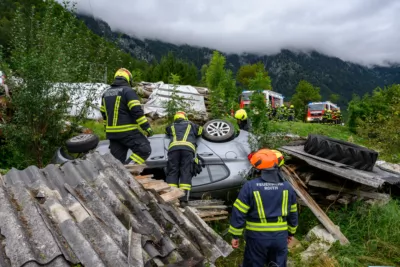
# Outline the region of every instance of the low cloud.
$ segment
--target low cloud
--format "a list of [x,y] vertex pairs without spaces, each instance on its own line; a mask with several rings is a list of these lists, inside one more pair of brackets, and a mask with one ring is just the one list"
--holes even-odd
[[400,0],[394,0],[280,0],[198,0],[76,0],[79,11],[92,15],[107,22],[111,28],[139,38],[157,39],[176,44],[186,44],[207,47],[229,53],[241,53],[245,52],[270,55],[277,53],[282,49],[288,49],[304,51],[314,50],[349,61],[366,65],[373,64],[383,65],[388,62],[400,63]]

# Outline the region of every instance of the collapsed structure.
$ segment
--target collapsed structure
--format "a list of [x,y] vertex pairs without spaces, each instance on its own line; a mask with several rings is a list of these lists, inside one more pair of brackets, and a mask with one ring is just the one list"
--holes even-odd
[[133,177],[123,165],[108,154],[102,156],[97,153],[87,155],[87,159],[68,162],[62,166],[50,165],[43,169],[32,166],[22,171],[13,169],[0,180],[0,266],[50,266],[61,267],[81,264],[86,267],[117,266],[203,266],[207,264],[211,267],[217,258],[229,256],[233,249],[199,217],[191,207],[186,207],[184,211],[164,201],[154,193],[146,191]]

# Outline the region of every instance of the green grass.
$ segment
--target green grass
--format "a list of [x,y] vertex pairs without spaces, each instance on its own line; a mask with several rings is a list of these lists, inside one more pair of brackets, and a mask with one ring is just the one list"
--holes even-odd
[[104,126],[102,122],[101,123],[94,120],[87,120],[81,125],[84,127],[91,129],[94,133],[95,134],[99,136],[100,140],[105,140],[106,138],[104,128]]
[[[342,232],[350,241],[350,245],[342,246],[337,241],[328,252],[334,260],[324,259],[314,259],[307,263],[302,263],[295,260],[296,267],[318,267],[322,266],[353,267],[362,267],[374,265],[395,266],[400,266],[400,202],[396,200],[391,200],[386,206],[370,206],[364,203],[356,203],[350,206],[346,209],[344,208],[328,211],[328,215],[335,224],[339,226]],[[320,223],[312,212],[307,207],[302,207],[299,216],[299,227],[296,234],[297,240],[303,240],[308,231]],[[227,258],[219,258],[216,262],[216,267],[224,267],[237,266],[243,259],[244,248],[245,244],[241,239],[240,248],[231,253]],[[220,233],[230,225],[228,221],[211,223],[213,229]],[[291,259],[296,259],[300,255],[293,253],[289,253]],[[231,240],[228,234],[225,239],[229,244]],[[336,259],[338,264],[334,265]]]
[[313,123],[293,122],[280,122],[270,121],[270,127],[271,131],[285,132],[287,133],[296,134],[303,137],[307,137],[309,133],[310,134],[318,134],[346,141],[351,141],[360,144],[365,144],[366,142],[365,140],[351,132],[349,130],[347,126],[336,125],[322,124]]

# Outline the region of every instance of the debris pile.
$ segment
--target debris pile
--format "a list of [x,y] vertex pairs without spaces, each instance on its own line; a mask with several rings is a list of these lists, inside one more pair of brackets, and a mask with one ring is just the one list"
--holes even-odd
[[[228,256],[232,251],[231,247],[199,217],[195,209],[187,207],[183,210],[165,201],[156,191],[166,186],[159,183],[155,189],[145,190],[143,184],[133,177],[123,165],[109,154],[101,155],[94,153],[87,155],[86,160],[75,160],[60,166],[50,165],[43,169],[32,166],[22,171],[13,169],[0,179],[0,266],[49,266],[64,267],[81,265],[86,267],[117,266],[212,266],[217,258]],[[152,177],[138,177],[144,180]]]
[[[395,164],[391,164],[381,161],[376,162],[377,154],[375,151],[346,142],[320,136],[309,136],[307,140],[293,142],[292,144],[281,147],[279,150],[289,155],[286,166],[282,167],[285,178],[291,183],[296,192],[299,197],[298,201],[301,205],[309,207],[329,233],[342,244],[346,244],[349,242],[336,225],[331,221],[322,208],[328,209],[334,205],[347,205],[355,201],[365,201],[369,203],[387,203],[390,199],[390,194],[398,194],[400,187],[400,166]],[[310,154],[304,150],[309,150],[310,140],[318,140],[314,148],[315,154]],[[335,161],[330,159],[335,157],[340,159]],[[343,154],[343,158],[337,157]]]
[[[175,187],[171,187],[163,180],[153,179],[154,175],[140,175],[147,166],[145,165],[125,165],[125,166],[137,181],[142,185],[145,190],[153,192],[153,194],[162,199],[162,201],[169,203],[174,203],[179,207],[178,199],[184,195],[183,191]],[[206,222],[219,220],[223,220],[228,218],[228,206],[224,205],[224,200],[219,200],[212,199],[208,200],[199,200],[189,201],[188,204],[193,210],[202,220]]]
[[[141,103],[144,104],[148,103],[151,95],[155,90],[160,88],[160,86],[167,86],[162,82],[153,83],[145,82],[141,82],[136,84],[136,88],[138,93],[141,97]],[[201,112],[198,114],[188,114],[190,117],[190,119],[196,122],[203,122],[207,121],[208,117],[208,113],[210,112],[210,104],[209,100],[208,89],[203,87],[198,87],[192,86],[198,93],[198,94],[204,98],[204,102],[206,109],[206,114],[202,114]],[[146,114],[152,119],[158,119],[157,114],[153,115],[154,114]]]

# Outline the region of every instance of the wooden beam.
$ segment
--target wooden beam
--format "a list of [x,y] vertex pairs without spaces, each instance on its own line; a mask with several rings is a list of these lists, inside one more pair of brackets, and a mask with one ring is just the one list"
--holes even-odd
[[335,184],[329,182],[318,180],[311,180],[310,182],[309,180],[309,185],[315,187],[327,189],[334,191],[342,192],[343,193],[350,194],[367,198],[383,200],[389,200],[390,196],[386,194],[373,192],[366,192],[358,190],[353,190],[347,189]]
[[193,208],[200,209],[198,210],[203,209],[209,210],[212,209],[221,209],[225,210],[229,207],[225,205],[217,205],[215,206],[196,206]]
[[338,227],[334,224],[314,200],[298,182],[290,175],[284,175],[290,183],[297,194],[305,203],[311,210],[317,218],[323,225],[333,236],[339,240],[342,245],[349,244],[349,240],[345,237]]
[[134,177],[136,180],[147,179],[152,178],[155,176],[152,174],[148,175],[138,175]]
[[185,193],[181,190],[177,188],[173,188],[172,190],[166,193],[161,195],[161,196],[165,202],[171,202],[185,195]]
[[220,215],[224,215],[228,214],[228,211],[223,210],[221,211],[204,211],[198,212],[198,214],[201,218],[213,216]]
[[228,218],[228,216],[219,216],[217,217],[212,217],[206,218],[202,218],[204,222],[210,221],[223,220]]
[[167,189],[171,187],[168,184],[164,183],[157,183],[155,184],[144,184],[143,186],[146,190],[153,189],[157,192],[159,192]]

